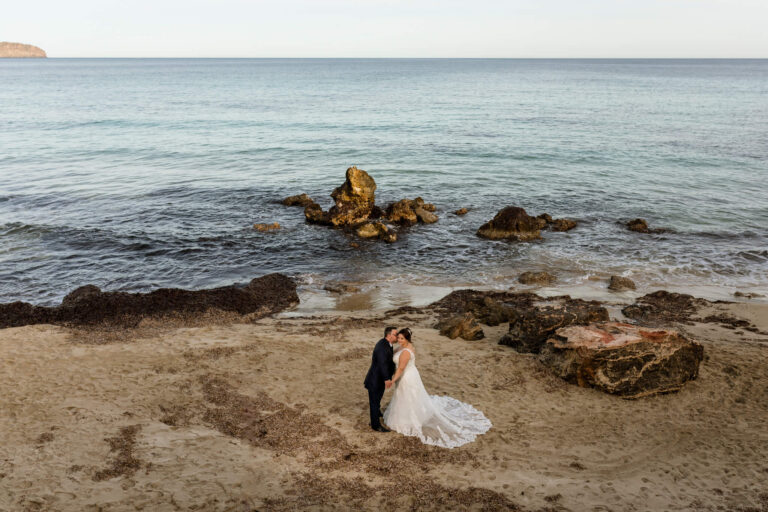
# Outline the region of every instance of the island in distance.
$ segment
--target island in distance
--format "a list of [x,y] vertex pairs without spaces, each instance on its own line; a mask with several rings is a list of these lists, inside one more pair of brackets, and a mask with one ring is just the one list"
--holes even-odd
[[21,43],[5,42],[0,42],[0,58],[46,58],[47,56],[45,51],[36,46]]

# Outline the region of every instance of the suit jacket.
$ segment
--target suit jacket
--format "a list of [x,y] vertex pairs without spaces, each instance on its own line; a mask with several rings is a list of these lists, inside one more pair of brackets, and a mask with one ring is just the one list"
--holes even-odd
[[364,382],[365,387],[372,390],[385,389],[385,381],[391,379],[395,371],[395,365],[393,359],[393,348],[386,339],[382,338],[377,342],[372,355],[372,362]]

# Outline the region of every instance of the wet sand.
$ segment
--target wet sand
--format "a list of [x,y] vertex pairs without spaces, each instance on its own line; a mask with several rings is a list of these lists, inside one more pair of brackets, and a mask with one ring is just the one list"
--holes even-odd
[[[487,337],[480,341],[448,340],[433,330],[434,317],[416,312],[394,315],[368,309],[363,298],[346,297],[349,312],[327,311],[310,317],[305,309],[249,323],[212,322],[189,328],[148,321],[138,329],[108,332],[39,325],[0,330],[0,510],[217,510],[547,510],[551,511],[768,510],[768,336],[712,323],[679,326],[705,347],[699,378],[677,393],[631,401],[570,385],[553,376],[532,357],[496,344],[507,326],[484,327]],[[430,393],[450,395],[473,404],[489,417],[495,426],[475,442],[455,450],[432,448],[394,433],[373,433],[367,425],[367,396],[362,384],[374,344],[385,325],[412,326],[420,371]],[[745,319],[768,332],[768,305],[760,303],[712,305],[713,311]]]

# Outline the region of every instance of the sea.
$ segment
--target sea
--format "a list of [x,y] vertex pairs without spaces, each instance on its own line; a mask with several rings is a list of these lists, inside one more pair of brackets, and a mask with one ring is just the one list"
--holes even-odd
[[[204,288],[244,282],[266,273],[281,272],[296,278],[310,303],[331,293],[322,289],[329,280],[355,283],[363,290],[384,290],[363,307],[418,301],[413,289],[440,290],[471,287],[526,289],[516,281],[523,271],[549,271],[559,278],[548,293],[568,292],[580,296],[610,296],[605,283],[611,274],[633,278],[640,294],[658,289],[691,292],[703,297],[727,299],[736,291],[768,294],[768,60],[197,59],[63,59],[0,60],[0,302],[23,301],[53,306],[78,285],[94,284],[106,290],[146,291],[160,287]],[[282,197],[306,192],[326,209],[333,204],[330,195],[352,164],[375,178],[377,205],[419,196],[437,205],[438,223],[402,229],[395,244],[359,240],[352,234],[306,223],[301,209],[280,205]],[[509,205],[578,221],[578,228],[566,233],[544,232],[542,240],[529,243],[484,240],[475,235],[479,226]],[[631,233],[622,224],[639,216],[666,233]],[[283,228],[267,234],[253,230],[252,224],[278,222]],[[450,213],[463,206],[470,212],[462,217]]]

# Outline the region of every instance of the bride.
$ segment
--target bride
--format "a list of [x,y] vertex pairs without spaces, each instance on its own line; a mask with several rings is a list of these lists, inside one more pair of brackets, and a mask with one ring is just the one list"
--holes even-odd
[[411,341],[412,333],[408,327],[398,331],[397,341],[401,348],[393,357],[397,368],[392,380],[395,384],[394,394],[383,416],[384,421],[389,428],[407,436],[417,436],[423,443],[448,448],[453,448],[474,441],[477,435],[487,432],[491,426],[491,422],[479,411],[472,406],[447,396],[428,395],[415,364],[415,349]]

